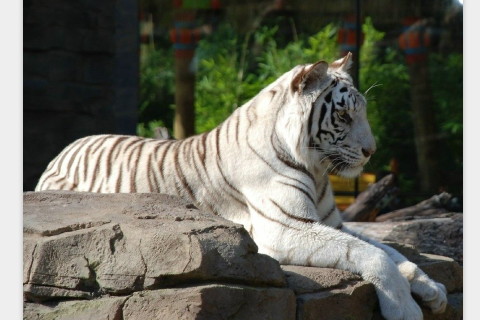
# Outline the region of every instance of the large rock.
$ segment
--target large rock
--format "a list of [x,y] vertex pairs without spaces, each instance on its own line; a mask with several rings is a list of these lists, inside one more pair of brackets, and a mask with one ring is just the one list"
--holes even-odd
[[123,307],[128,297],[105,297],[100,299],[90,300],[85,300],[65,301],[53,304],[49,304],[25,303],[24,308],[24,319],[46,320],[87,320],[91,319],[100,320],[122,320]]
[[291,290],[276,288],[256,288],[234,285],[206,285],[202,286],[177,289],[156,290],[136,293],[128,299],[124,307],[123,314],[125,320],[164,319],[227,319],[289,320],[295,318],[295,296]]
[[297,319],[335,320],[350,319],[372,319],[378,302],[374,287],[372,284],[362,280],[359,276],[346,271],[326,268],[317,268],[298,266],[281,266],[286,275],[289,287],[293,289],[297,296]]
[[203,213],[191,205],[177,198],[159,194],[100,194],[53,192],[26,193],[24,199],[24,293],[29,300],[45,300],[57,297],[82,298],[92,298],[104,293],[115,294],[124,294],[145,289],[155,289],[188,282],[227,281],[256,285],[285,286],[285,279],[278,262],[268,256],[257,253],[257,247],[244,228],[224,219]]
[[[41,192],[24,194],[24,319],[48,320],[53,319],[108,319],[112,320],[167,319],[382,319],[378,309],[378,301],[373,285],[363,280],[357,275],[341,270],[296,266],[281,266],[272,258],[257,253],[257,247],[243,227],[216,216],[204,213],[178,198],[159,194],[98,194],[67,192]],[[436,317],[424,309],[425,319],[462,319],[462,268],[450,258],[418,253],[412,246],[389,243],[415,262],[433,278],[445,284],[450,293],[449,298],[450,303],[445,314]]]
[[346,227],[358,233],[379,241],[389,241],[407,244],[415,246],[421,252],[445,256],[449,257],[463,265],[463,214],[459,213],[449,213],[429,218],[425,217],[406,221],[384,222],[349,222],[343,223]]

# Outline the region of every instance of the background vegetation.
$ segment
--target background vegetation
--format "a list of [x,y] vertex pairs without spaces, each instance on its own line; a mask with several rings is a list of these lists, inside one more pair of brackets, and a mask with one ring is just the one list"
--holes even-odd
[[[210,36],[200,41],[192,67],[196,70],[195,115],[196,133],[212,129],[229,116],[234,109],[242,105],[280,75],[298,64],[310,63],[320,60],[332,61],[339,58],[339,49],[337,45],[337,26],[330,24],[314,35],[296,35],[283,45],[279,45],[276,28],[263,27],[243,35],[237,34],[231,26],[223,24]],[[399,184],[404,196],[418,195],[418,197],[405,197],[407,204],[426,197],[418,192],[417,170],[410,100],[410,85],[408,69],[403,56],[397,47],[380,45],[384,34],[375,29],[370,19],[366,19],[362,29],[365,35],[360,58],[360,91],[367,91],[368,115],[379,149],[365,170],[380,175],[390,170],[390,162],[394,157],[399,163]],[[432,92],[435,103],[435,114],[431,121],[437,121],[443,152],[441,159],[443,174],[448,176],[448,191],[456,195],[462,195],[463,130],[462,123],[463,102],[462,97],[463,55],[453,53],[448,55],[430,54],[428,59]],[[165,126],[171,130],[174,104],[173,93],[173,54],[167,50],[152,48],[147,58],[143,59],[141,69],[141,95],[139,135],[151,136],[153,127]]]

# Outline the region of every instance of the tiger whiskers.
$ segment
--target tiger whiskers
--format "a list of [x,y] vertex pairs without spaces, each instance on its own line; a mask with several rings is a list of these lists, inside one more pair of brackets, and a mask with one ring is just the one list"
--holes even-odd
[[378,81],[376,82],[372,85],[364,92],[364,96],[366,97],[369,91],[374,88],[380,86],[382,86],[382,84],[378,84]]

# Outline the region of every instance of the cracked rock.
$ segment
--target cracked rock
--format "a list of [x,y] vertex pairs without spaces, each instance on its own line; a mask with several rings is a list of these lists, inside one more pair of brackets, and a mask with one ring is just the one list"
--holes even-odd
[[[104,194],[50,191],[24,193],[24,320],[76,319],[142,320],[147,319],[287,319],[291,320],[320,319],[381,319],[374,287],[357,275],[342,270],[297,266],[281,266],[273,259],[257,252],[258,248],[243,227],[216,216],[204,213],[176,197],[159,194]],[[410,246],[389,243],[419,265],[432,278],[445,284],[449,292],[449,304],[444,315],[434,315],[424,309],[424,319],[453,320],[462,319],[462,268],[453,260],[445,257],[420,253]]]
[[[26,300],[37,301],[66,298],[79,298],[90,299],[103,294],[125,295],[139,290],[160,288],[185,283],[215,281],[228,281],[253,285],[286,286],[285,277],[277,261],[265,255],[258,254],[256,245],[242,227],[219,217],[205,214],[175,197],[159,194],[95,194],[75,192],[50,192],[27,192],[24,196],[24,291]],[[146,215],[155,215],[156,219],[137,219]],[[190,219],[193,211],[197,211],[195,219]]]

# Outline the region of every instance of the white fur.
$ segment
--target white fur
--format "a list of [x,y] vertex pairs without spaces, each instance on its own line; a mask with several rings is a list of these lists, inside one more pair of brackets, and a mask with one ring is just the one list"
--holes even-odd
[[[101,192],[161,192],[182,196],[203,209],[244,225],[257,244],[260,252],[270,255],[282,263],[337,268],[357,273],[374,284],[378,295],[383,316],[388,320],[405,319],[422,319],[422,312],[410,293],[416,293],[435,312],[443,312],[446,304],[445,287],[429,279],[419,268],[393,249],[381,244],[335,229],[341,225],[341,218],[336,208],[328,174],[332,170],[349,177],[358,175],[369,158],[362,153],[362,149],[375,150],[375,144],[366,116],[365,99],[351,86],[351,78],[346,72],[351,58],[347,56],[328,68],[324,62],[306,66],[298,66],[286,73],[233,113],[222,125],[208,133],[179,141],[163,141],[122,136],[94,136],[79,140],[68,147],[51,163],[39,181],[36,190],[61,189]],[[348,126],[336,119],[347,134],[344,139],[336,144],[327,135],[321,136],[319,130],[335,130],[332,121],[319,121],[322,106],[330,89],[335,100],[344,94],[346,100],[345,109],[353,120]],[[312,129],[308,127],[309,117],[313,107]],[[340,169],[336,159],[341,159],[347,164]],[[329,86],[335,78],[338,83],[333,89]],[[348,93],[339,92],[342,87],[348,87]],[[310,147],[311,141],[315,142],[319,149]],[[337,158],[327,158],[333,152]],[[99,145],[98,151],[91,152]]]

